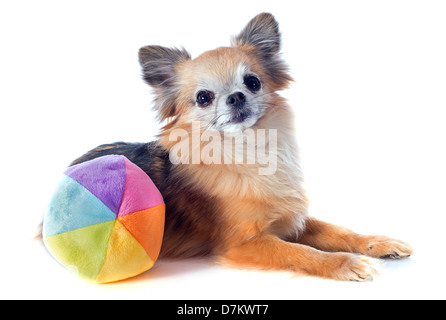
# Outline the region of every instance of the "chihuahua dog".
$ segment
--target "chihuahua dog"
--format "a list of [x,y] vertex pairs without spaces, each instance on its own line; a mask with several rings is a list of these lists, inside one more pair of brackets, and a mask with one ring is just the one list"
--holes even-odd
[[280,55],[281,39],[278,24],[273,15],[263,12],[251,20],[241,32],[231,40],[231,45],[206,52],[194,59],[183,49],[149,46],[140,49],[139,57],[144,79],[154,90],[154,105],[159,121],[164,124],[156,141],[148,143],[116,143],[99,146],[73,162],[72,165],[110,154],[124,155],[148,174],[163,195],[166,206],[166,220],[164,237],[160,257],[177,258],[212,256],[225,263],[241,267],[253,267],[272,270],[288,270],[301,274],[312,275],[331,279],[360,281],[372,278],[375,271],[373,258],[402,258],[412,255],[412,249],[406,243],[383,236],[365,236],[311,217],[307,213],[308,201],[302,186],[303,180],[298,158],[292,109],[277,92],[288,87],[292,80],[287,65]]

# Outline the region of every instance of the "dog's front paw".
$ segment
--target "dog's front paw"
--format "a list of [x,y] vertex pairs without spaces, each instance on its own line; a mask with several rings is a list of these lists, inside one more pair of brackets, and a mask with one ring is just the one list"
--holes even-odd
[[376,260],[365,256],[360,255],[356,255],[348,253],[334,253],[333,256],[332,266],[334,267],[332,270],[330,277],[336,280],[347,281],[361,281],[372,280],[374,276],[377,272],[377,265]]
[[413,250],[410,245],[404,242],[383,236],[369,236],[368,239],[367,247],[364,253],[369,256],[379,258],[385,258],[398,259],[408,257],[413,254]]

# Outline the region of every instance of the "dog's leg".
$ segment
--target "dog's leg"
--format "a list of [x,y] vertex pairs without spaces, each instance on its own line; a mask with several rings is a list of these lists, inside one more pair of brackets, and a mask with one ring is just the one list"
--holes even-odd
[[234,265],[246,267],[255,267],[264,269],[283,270],[293,271],[298,273],[339,280],[345,280],[362,281],[372,278],[374,271],[372,259],[362,256],[346,253],[328,253],[300,244],[288,242],[269,234],[260,234],[254,238],[240,245],[229,248],[223,256],[223,260],[227,263]]
[[333,252],[341,251],[346,252],[360,253],[366,255],[377,258],[391,258],[396,259],[410,256],[414,252],[409,245],[401,241],[389,238],[385,236],[366,236],[357,234],[345,228],[317,220],[309,217],[306,221],[306,228],[303,234],[299,237],[298,242],[324,251]]

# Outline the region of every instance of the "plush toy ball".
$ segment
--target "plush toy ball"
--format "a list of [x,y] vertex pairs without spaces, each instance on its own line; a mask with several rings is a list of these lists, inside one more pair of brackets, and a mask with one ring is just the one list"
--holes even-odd
[[77,272],[80,277],[98,283],[107,283],[125,279],[139,274],[151,268],[157,259],[160,251],[164,228],[165,205],[161,194],[147,174],[123,156],[113,155],[102,157],[73,166],[67,169],[52,198],[44,217],[43,230],[43,239],[47,248],[54,258],[66,267]]

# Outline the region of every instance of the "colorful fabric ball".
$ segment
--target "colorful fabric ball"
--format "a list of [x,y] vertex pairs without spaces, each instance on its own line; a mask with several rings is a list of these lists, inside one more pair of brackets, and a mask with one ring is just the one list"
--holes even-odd
[[159,191],[147,174],[123,156],[113,155],[98,158],[70,167],[66,171],[53,196],[44,217],[43,230],[43,240],[50,253],[63,265],[76,272],[83,278],[98,283],[113,282],[135,276],[151,268],[157,259],[160,251],[164,229],[165,207],[163,199]]

